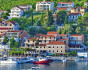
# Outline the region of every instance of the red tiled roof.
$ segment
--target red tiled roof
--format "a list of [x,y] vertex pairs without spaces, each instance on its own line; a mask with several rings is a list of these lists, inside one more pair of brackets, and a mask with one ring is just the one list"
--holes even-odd
[[83,34],[72,34],[69,36],[83,36]]
[[41,35],[41,37],[55,37],[57,36],[51,35]]
[[67,36],[67,34],[59,34],[59,36]]
[[53,17],[56,17],[56,14],[53,14]]
[[67,8],[57,8],[57,10],[67,10]]
[[68,15],[79,15],[81,13],[71,13]]
[[38,33],[40,34],[36,34],[35,36],[40,36],[44,34]]
[[7,31],[10,32],[21,32],[21,30],[13,30],[11,31]]
[[63,4],[68,4],[66,3],[71,4],[74,2],[57,2]]
[[73,9],[78,9],[76,8],[81,9],[86,9],[82,7],[77,7],[75,8],[70,8]]
[[46,44],[40,44],[37,46],[46,46]]
[[0,28],[0,30],[8,30],[8,28]]
[[37,37],[29,37],[31,38],[27,38],[27,40],[32,39],[40,39]]
[[53,41],[49,43],[47,44],[49,45],[65,45],[64,42],[60,41]]
[[17,7],[18,8],[22,10],[23,10],[23,8]]
[[49,32],[46,34],[57,34],[57,32]]
[[5,21],[5,23],[10,23],[15,24],[17,22],[13,21]]

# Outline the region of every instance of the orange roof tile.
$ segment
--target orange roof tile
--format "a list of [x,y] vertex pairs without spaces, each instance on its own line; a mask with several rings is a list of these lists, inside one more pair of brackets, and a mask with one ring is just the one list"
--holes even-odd
[[27,38],[27,40],[32,39],[40,39],[37,37],[29,37],[31,38]]
[[46,34],[57,34],[57,32],[49,32]]
[[59,36],[67,36],[67,34],[59,34]]
[[69,13],[69,15],[78,15],[82,13],[80,13]]
[[46,46],[46,44],[40,44],[37,46]]
[[49,43],[47,44],[49,45],[65,45],[64,42],[60,41],[53,41]]
[[51,35],[41,35],[41,37],[55,37],[57,36]]
[[67,8],[57,8],[57,10],[67,10]]

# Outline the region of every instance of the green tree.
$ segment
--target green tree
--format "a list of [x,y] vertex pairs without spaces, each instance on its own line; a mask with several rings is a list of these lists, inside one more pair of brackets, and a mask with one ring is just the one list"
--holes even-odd
[[48,14],[47,23],[49,26],[52,25],[53,25],[54,21],[53,19],[52,12],[48,10]]
[[[56,21],[58,25],[63,25],[66,21],[67,23],[67,15],[66,11],[62,10],[62,11],[57,12]],[[65,22],[64,23],[64,21],[65,21]]]
[[16,48],[14,47],[15,43],[14,36],[10,41],[10,47],[12,48]]
[[4,36],[3,44],[4,42],[4,44],[8,43],[9,40],[7,36]]

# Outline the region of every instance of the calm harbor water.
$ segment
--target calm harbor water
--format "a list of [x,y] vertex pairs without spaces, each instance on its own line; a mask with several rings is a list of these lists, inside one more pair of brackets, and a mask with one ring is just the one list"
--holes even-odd
[[48,65],[37,65],[28,63],[26,64],[5,64],[1,65],[0,63],[0,70],[27,70],[32,68],[30,67],[40,67],[41,69],[42,70],[88,70],[88,62],[64,62],[66,63],[58,62],[53,62]]

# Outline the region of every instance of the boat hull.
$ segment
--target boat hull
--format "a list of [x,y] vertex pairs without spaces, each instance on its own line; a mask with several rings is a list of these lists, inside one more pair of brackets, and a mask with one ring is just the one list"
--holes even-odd
[[44,60],[46,61],[35,61],[32,63],[37,64],[49,64],[49,60]]

